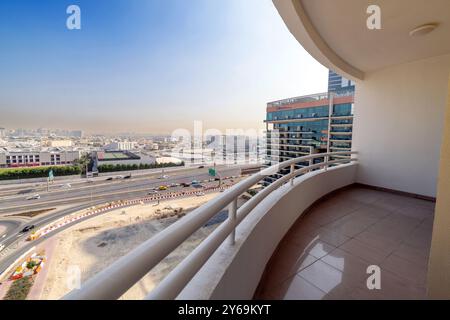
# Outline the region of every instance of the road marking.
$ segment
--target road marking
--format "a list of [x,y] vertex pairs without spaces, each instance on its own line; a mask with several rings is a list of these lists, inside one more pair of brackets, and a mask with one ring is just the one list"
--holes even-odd
[[[56,203],[54,205],[59,202],[75,201],[88,200],[92,197],[88,195],[84,195],[86,196],[81,196],[69,198],[63,198],[59,199],[47,200],[44,202],[35,203],[35,204],[17,206],[5,208],[1,208],[4,210],[13,210],[13,209],[33,207],[37,205],[43,205],[47,204]],[[127,190],[115,192],[102,191],[101,193],[93,195],[93,197],[91,198],[101,199],[106,196],[107,196],[130,195],[131,195],[131,196],[135,193],[145,192],[149,190],[149,187],[147,187],[140,189],[132,190],[130,194],[130,190]],[[113,200],[105,200],[108,201],[116,201],[112,199]]]

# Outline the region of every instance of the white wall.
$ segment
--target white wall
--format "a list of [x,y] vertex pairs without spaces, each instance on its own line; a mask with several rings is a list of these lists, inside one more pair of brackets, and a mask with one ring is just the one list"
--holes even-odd
[[447,55],[392,67],[372,73],[367,73],[365,80],[357,83],[355,99],[355,116],[353,134],[353,149],[358,151],[359,164],[356,182],[428,196],[435,197],[437,180],[439,159],[450,67],[450,55]]

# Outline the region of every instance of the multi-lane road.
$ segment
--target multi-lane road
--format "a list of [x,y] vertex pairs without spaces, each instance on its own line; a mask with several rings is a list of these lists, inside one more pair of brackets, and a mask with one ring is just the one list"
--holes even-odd
[[[78,181],[69,185],[64,184],[52,186],[47,193],[47,187],[43,191],[41,185],[35,186],[26,185],[23,189],[15,187],[13,191],[4,188],[0,190],[0,226],[3,226],[0,236],[0,243],[8,253],[0,252],[0,274],[4,270],[28,249],[46,239],[47,236],[15,249],[15,245],[27,235],[21,232],[24,226],[32,224],[38,228],[69,214],[96,205],[114,201],[132,199],[147,195],[151,189],[163,185],[178,184],[210,179],[207,168],[186,168],[185,170],[165,171],[166,178],[161,179],[161,172],[134,176],[129,179],[106,180],[107,177],[94,179],[91,183]],[[240,176],[242,166],[218,166],[217,171],[221,177]],[[16,216],[20,213],[49,208],[57,208],[50,214],[45,214],[26,219]],[[31,194],[39,193],[41,199],[29,200],[25,199]],[[177,191],[183,187],[179,186],[165,191],[170,192]],[[247,165],[245,169],[256,167]]]
[[[86,201],[93,201],[102,200],[105,202],[122,199],[127,199],[148,194],[150,188],[175,183],[191,182],[193,180],[202,180],[211,178],[208,174],[208,168],[179,170],[174,173],[164,173],[169,177],[165,179],[159,179],[162,173],[153,173],[147,176],[139,176],[128,179],[112,180],[108,181],[106,178],[89,183],[85,182],[72,185],[63,184],[56,187],[52,187],[48,193],[46,190],[41,191],[27,188],[32,191],[25,194],[18,190],[13,194],[9,194],[5,196],[0,192],[0,217],[14,213],[59,206],[75,204]],[[240,167],[218,167],[218,171],[222,177],[229,176],[236,176],[240,175]],[[41,199],[27,200],[28,196],[39,193]]]

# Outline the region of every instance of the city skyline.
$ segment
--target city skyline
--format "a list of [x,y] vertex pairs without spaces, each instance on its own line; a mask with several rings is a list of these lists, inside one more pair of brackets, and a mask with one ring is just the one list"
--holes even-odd
[[277,14],[271,1],[265,0],[215,2],[200,0],[187,3],[180,1],[101,1],[74,1],[81,8],[82,30],[67,30],[65,23],[67,18],[66,9],[71,2],[39,1],[1,2],[0,7],[0,31],[6,50],[0,51],[0,86],[4,89],[0,92],[1,126],[8,128],[35,128],[44,127],[82,130],[88,133],[117,133],[124,132],[169,134],[177,128],[191,129],[195,120],[202,120],[205,128],[215,128],[223,131],[228,128],[262,128],[266,102],[326,90],[328,71],[299,46]]

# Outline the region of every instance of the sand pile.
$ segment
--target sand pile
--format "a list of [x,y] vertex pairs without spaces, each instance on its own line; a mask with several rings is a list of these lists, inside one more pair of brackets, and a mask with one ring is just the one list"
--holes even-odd
[[[60,233],[57,237],[57,242],[53,256],[49,262],[49,269],[46,281],[40,299],[58,299],[70,291],[67,282],[70,270],[78,267],[81,272],[81,278],[83,282],[130,251],[137,246],[197,207],[215,197],[218,194],[209,194],[204,196],[162,202],[158,205],[152,204],[141,205],[130,208],[117,210],[80,223]],[[141,299],[171,270],[209,234],[218,225],[214,225],[201,229],[151,271],[124,295],[122,299]]]

